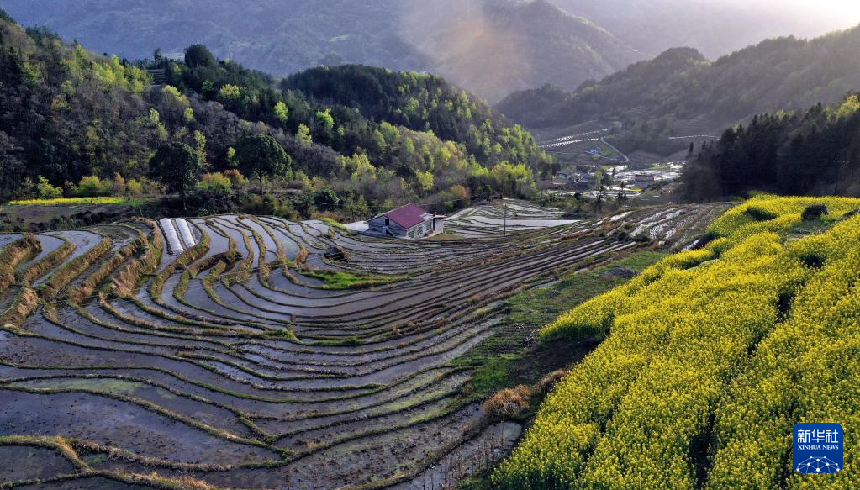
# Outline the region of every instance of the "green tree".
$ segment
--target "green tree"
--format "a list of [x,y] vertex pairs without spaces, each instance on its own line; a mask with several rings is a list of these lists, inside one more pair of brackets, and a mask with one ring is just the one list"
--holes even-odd
[[275,116],[282,124],[286,124],[289,118],[289,109],[287,105],[282,101],[280,101],[275,104],[274,111]]
[[39,176],[37,186],[39,197],[43,199],[51,199],[58,198],[62,196],[62,188],[51,185],[49,181],[43,176]]
[[851,116],[860,110],[860,101],[857,94],[853,94],[848,96],[842,104],[836,111],[836,116],[839,118],[846,118]]
[[112,183],[108,180],[103,180],[94,174],[93,176],[86,176],[82,178],[78,185],[73,186],[73,194],[80,197],[93,197],[108,196],[112,194]]
[[416,175],[420,189],[425,192],[432,190],[434,183],[434,176],[432,172],[416,171]]
[[304,124],[300,124],[298,128],[297,137],[299,143],[303,146],[309,146],[313,144],[313,139],[310,133],[310,130],[308,126]]
[[350,198],[345,202],[344,207],[345,212],[354,220],[367,218],[370,214],[370,209],[363,195],[359,194]]
[[218,194],[228,194],[232,187],[232,182],[227,176],[220,172],[204,174],[201,180],[197,187],[202,190]]
[[218,94],[218,98],[224,101],[236,101],[242,98],[242,87],[230,84],[226,84],[219,90]]
[[197,44],[188,47],[185,54],[185,64],[192,68],[199,67],[214,67],[218,65],[218,63],[214,56],[205,45]]
[[592,205],[595,212],[599,213],[602,211],[604,203],[607,197],[607,190],[604,185],[600,185],[596,196],[595,200]]
[[328,108],[323,111],[318,111],[316,114],[316,118],[317,122],[326,132],[330,132],[334,130],[335,123],[334,119],[331,114],[331,109]]
[[206,153],[206,138],[204,134],[198,130],[194,130],[193,137],[195,146],[194,148],[198,155],[202,165],[206,166],[208,165]]
[[317,135],[322,135],[323,143],[329,144],[334,135],[335,120],[331,114],[331,109],[327,109],[316,112],[315,116],[316,126],[315,125]]
[[187,193],[197,185],[200,173],[204,168],[197,152],[185,143],[174,142],[160,146],[150,162],[150,176],[162,183],[169,192],[178,192],[183,203],[183,208],[187,209],[186,201]]
[[263,192],[263,182],[265,178],[269,178],[288,175],[292,165],[292,159],[286,153],[281,145],[271,135],[255,135],[251,136],[245,136],[240,139],[236,147],[236,160],[242,173],[248,176],[252,176],[260,181],[260,191]]
[[319,211],[333,211],[340,204],[341,200],[337,194],[330,188],[326,187],[318,191],[314,194],[314,204]]

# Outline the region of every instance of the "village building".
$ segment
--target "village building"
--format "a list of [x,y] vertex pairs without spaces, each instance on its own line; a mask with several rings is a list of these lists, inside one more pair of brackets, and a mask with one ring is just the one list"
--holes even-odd
[[652,185],[656,182],[656,176],[652,173],[643,172],[639,173],[636,173],[634,182],[636,186],[642,187],[646,187]]
[[560,180],[569,181],[574,181],[575,179],[575,174],[571,172],[565,171],[560,171],[556,173],[556,178]]
[[572,183],[575,190],[580,191],[586,191],[591,189],[595,184],[595,177],[593,174],[586,172],[581,172],[576,174]]
[[435,215],[414,204],[409,204],[380,215],[368,221],[368,233],[385,236],[389,236],[408,239],[419,239],[444,232],[444,220],[447,216]]
[[583,191],[591,189],[595,183],[595,175],[586,170],[581,170],[577,169],[577,171],[561,171],[555,174],[556,179],[573,188],[578,191]]

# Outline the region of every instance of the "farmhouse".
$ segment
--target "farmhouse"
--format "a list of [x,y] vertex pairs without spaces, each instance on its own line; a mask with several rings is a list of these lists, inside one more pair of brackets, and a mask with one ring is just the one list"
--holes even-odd
[[444,216],[435,215],[414,204],[409,204],[380,215],[368,221],[368,232],[372,234],[411,239],[418,239],[444,232]]

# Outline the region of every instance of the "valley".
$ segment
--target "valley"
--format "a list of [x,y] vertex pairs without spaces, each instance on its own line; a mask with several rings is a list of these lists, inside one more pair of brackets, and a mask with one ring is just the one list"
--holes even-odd
[[[228,489],[349,490],[860,489],[856,470],[860,408],[860,44],[860,7],[846,1],[754,0],[443,0],[281,1],[1,0],[0,5],[0,488],[37,490]],[[813,437],[826,438],[827,454],[810,454]]]

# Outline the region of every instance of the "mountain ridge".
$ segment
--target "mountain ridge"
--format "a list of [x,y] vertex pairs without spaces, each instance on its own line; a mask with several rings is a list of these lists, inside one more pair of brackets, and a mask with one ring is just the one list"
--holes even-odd
[[805,108],[820,103],[827,105],[839,102],[847,94],[860,86],[860,27],[830,33],[811,40],[798,39],[792,36],[770,39],[709,62],[699,51],[688,48],[670,49],[652,60],[637,63],[598,82],[586,84],[570,92],[547,86],[512,94],[494,107],[514,121],[533,129],[570,126],[589,121],[619,122],[629,129],[641,123],[651,123],[650,132],[657,126],[665,128],[661,137],[683,134],[685,127],[691,125],[713,132],[746,120],[759,113]]
[[140,0],[84,0],[70,4],[56,0],[25,1],[6,0],[3,7],[22,23],[44,25],[70,39],[76,39],[100,52],[116,53],[131,60],[147,57],[158,47],[166,53],[180,53],[188,44],[207,44],[220,59],[234,59],[251,68],[283,76],[319,65],[358,64],[437,73],[490,101],[496,101],[515,90],[551,83],[573,88],[589,78],[600,78],[645,57],[590,21],[568,14],[545,0],[441,0],[430,5],[418,0],[368,0],[361,2],[330,0],[319,2],[256,0],[239,4],[220,0],[213,2],[170,0],[166,6]]

